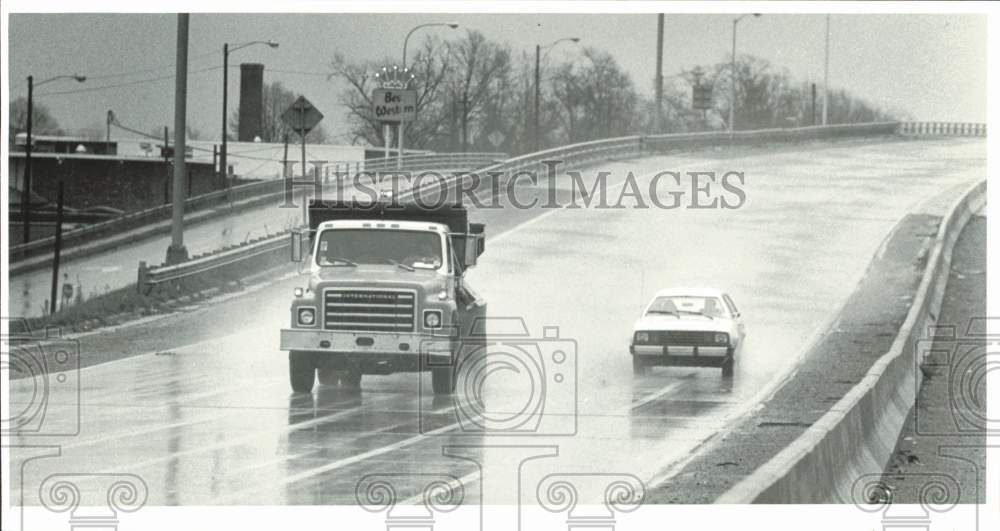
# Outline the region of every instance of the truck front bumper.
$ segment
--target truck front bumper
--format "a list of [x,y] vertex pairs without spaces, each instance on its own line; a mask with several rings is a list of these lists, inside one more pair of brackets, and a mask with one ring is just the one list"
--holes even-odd
[[428,334],[408,333],[360,332],[300,329],[282,329],[280,335],[280,350],[311,351],[315,352],[373,354],[411,356],[424,355],[434,357],[445,357],[450,358],[454,347],[455,339],[447,336],[436,336]]

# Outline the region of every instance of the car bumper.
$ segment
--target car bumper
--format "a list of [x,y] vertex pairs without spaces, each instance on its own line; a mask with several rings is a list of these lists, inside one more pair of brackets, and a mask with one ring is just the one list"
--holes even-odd
[[634,356],[638,356],[642,358],[644,364],[651,365],[708,367],[720,367],[733,356],[732,349],[727,346],[674,346],[652,345],[630,345],[630,353]]

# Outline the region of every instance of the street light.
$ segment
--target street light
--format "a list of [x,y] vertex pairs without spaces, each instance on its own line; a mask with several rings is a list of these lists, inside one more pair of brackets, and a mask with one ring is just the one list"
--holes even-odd
[[[419,29],[429,27],[446,26],[452,29],[457,29],[460,25],[455,22],[434,22],[417,25],[409,31],[404,39],[402,58],[402,68],[404,73],[408,72],[407,65],[407,51],[409,38]],[[400,121],[397,126],[398,145],[397,160],[397,168],[402,168],[403,148],[403,141],[405,126],[404,122]],[[388,159],[389,149],[389,124],[384,124],[383,129],[383,133],[385,140],[385,155]],[[410,74],[410,80],[414,76]],[[406,82],[408,88],[409,79]]]
[[402,66],[405,70],[407,66],[407,51],[408,41],[411,35],[417,30],[425,27],[446,26],[452,29],[457,29],[460,24],[453,22],[435,22],[433,23],[428,23],[415,26],[409,31],[404,40],[402,59]]
[[549,50],[558,44],[565,41],[579,42],[581,38],[575,37],[564,37],[544,46],[536,45],[534,96],[534,151],[540,151],[540,145],[540,70],[541,50],[547,50],[546,57]]
[[62,79],[73,79],[78,82],[82,83],[86,81],[86,76],[77,74],[60,75],[35,83],[33,77],[29,75],[27,79],[28,86],[27,105],[26,141],[25,152],[25,163],[22,196],[23,243],[28,243],[30,239],[30,196],[32,172],[32,133],[33,111],[33,89],[35,85],[39,86],[54,81]]
[[[731,97],[729,119],[729,127],[731,133],[735,131],[734,123],[736,100],[736,34],[737,24],[748,15],[744,14],[734,19],[733,19],[732,42],[731,73],[730,71],[731,81]],[[759,13],[753,13],[752,16],[756,18],[763,16]]]
[[228,185],[227,146],[227,106],[228,84],[228,61],[229,53],[256,44],[264,44],[272,48],[278,48],[279,43],[273,40],[265,41],[252,41],[236,45],[230,48],[229,43],[224,43],[223,52],[224,56],[223,75],[223,98],[222,121],[222,140],[219,158],[220,164],[220,172],[223,176],[224,180]]

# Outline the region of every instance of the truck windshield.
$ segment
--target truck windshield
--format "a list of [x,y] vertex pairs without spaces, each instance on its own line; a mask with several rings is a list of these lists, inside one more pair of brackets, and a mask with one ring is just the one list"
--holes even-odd
[[319,266],[342,266],[354,264],[374,264],[389,265],[402,264],[411,268],[438,269],[443,265],[441,237],[437,232],[423,231],[375,229],[333,229],[323,231],[320,236],[316,259]]

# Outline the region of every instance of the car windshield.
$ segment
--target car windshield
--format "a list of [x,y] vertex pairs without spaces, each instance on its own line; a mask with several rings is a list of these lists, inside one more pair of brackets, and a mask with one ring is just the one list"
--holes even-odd
[[723,317],[727,315],[721,300],[717,297],[687,296],[659,296],[652,302],[645,314],[662,314],[681,315],[686,314],[701,315],[712,318]]
[[421,268],[426,269],[438,269],[443,265],[441,235],[435,232],[426,231],[372,229],[331,229],[321,232],[315,261],[321,266],[355,266],[363,264],[397,265],[405,269]]

